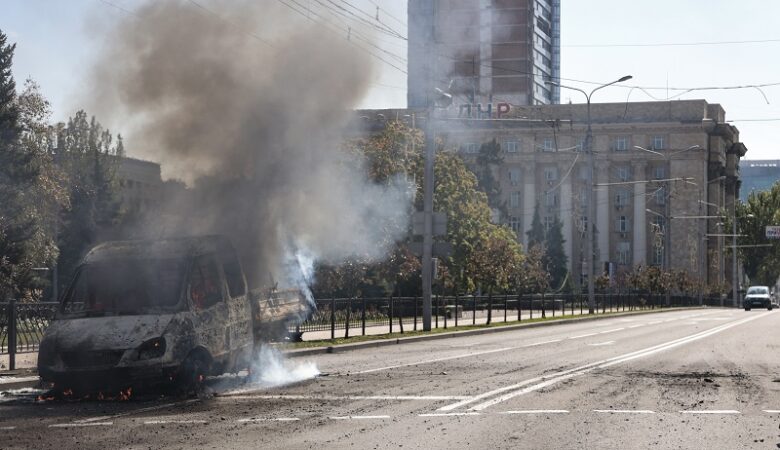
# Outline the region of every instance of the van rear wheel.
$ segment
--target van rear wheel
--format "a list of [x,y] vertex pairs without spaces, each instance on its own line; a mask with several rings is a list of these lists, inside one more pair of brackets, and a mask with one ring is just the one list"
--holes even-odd
[[207,360],[202,356],[198,354],[190,354],[187,358],[180,366],[179,373],[177,377],[178,387],[181,393],[186,395],[193,394],[197,395],[203,390],[205,378],[209,372],[209,365]]

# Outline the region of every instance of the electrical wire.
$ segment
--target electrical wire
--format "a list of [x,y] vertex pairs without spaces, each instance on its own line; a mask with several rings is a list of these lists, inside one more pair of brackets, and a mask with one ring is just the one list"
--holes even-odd
[[765,43],[776,43],[780,42],[780,39],[762,39],[760,40],[746,40],[724,41],[705,41],[693,42],[671,43],[639,43],[617,44],[576,44],[562,45],[562,47],[573,48],[605,48],[636,47],[663,47],[686,46],[702,46],[725,45],[742,44]]

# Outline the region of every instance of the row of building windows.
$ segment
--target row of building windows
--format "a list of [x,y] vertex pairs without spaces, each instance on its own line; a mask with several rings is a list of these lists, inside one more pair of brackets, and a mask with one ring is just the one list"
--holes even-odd
[[[572,148],[560,149],[553,137],[545,137],[540,139],[540,143],[534,146],[535,151],[550,152],[562,150],[582,151],[585,146],[585,137],[578,138],[575,145]],[[620,136],[613,138],[611,146],[611,150],[618,152],[629,151],[632,147],[631,142],[631,138],[627,136]],[[649,139],[648,150],[663,150],[667,149],[667,138],[664,136],[654,136]],[[522,151],[521,141],[517,140],[506,140],[502,142],[502,150],[506,153],[517,153]],[[462,148],[465,153],[478,153],[480,147],[477,143],[467,142],[462,145]],[[549,95],[549,90],[545,92]]]

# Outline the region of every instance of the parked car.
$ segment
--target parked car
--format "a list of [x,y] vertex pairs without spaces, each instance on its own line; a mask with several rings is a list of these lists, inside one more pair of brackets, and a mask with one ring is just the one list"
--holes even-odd
[[747,293],[743,302],[744,309],[747,311],[754,307],[765,308],[771,311],[773,308],[772,300],[768,286],[752,286],[748,288]]

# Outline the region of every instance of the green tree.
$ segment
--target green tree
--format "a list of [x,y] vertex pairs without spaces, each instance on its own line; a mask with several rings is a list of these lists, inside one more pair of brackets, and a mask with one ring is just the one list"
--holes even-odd
[[64,215],[60,232],[60,254],[58,262],[62,281],[66,282],[72,274],[78,262],[89,248],[106,239],[113,238],[121,217],[118,183],[116,179],[116,171],[124,151],[121,136],[115,142],[109,130],[103,128],[93,116],[89,121],[86,113],[82,109],[69,119],[66,125],[60,124],[58,128],[57,149],[59,164],[66,175],[71,207]]
[[739,255],[748,276],[754,284],[774,285],[780,276],[780,240],[766,240],[765,227],[771,225],[780,225],[780,182],[776,182],[769,191],[752,192],[744,203],[739,203],[737,207],[738,234],[745,236],[739,238],[739,245],[752,245],[756,247],[739,247]]
[[497,209],[505,216],[505,203],[501,198],[502,193],[501,188],[500,181],[496,175],[503,164],[504,160],[499,143],[494,139],[481,145],[476,160],[476,164],[473,171],[477,177],[478,184],[478,188],[487,195],[488,205],[492,208]]
[[541,221],[539,203],[537,202],[535,206],[530,230],[526,233],[528,240],[528,247],[531,248],[539,245],[544,246],[545,240],[545,231]]
[[562,223],[556,215],[546,235],[546,257],[547,269],[550,274],[552,286],[556,289],[561,288],[565,280],[568,271],[567,266],[568,261],[564,249],[564,245],[565,241],[562,232]]

